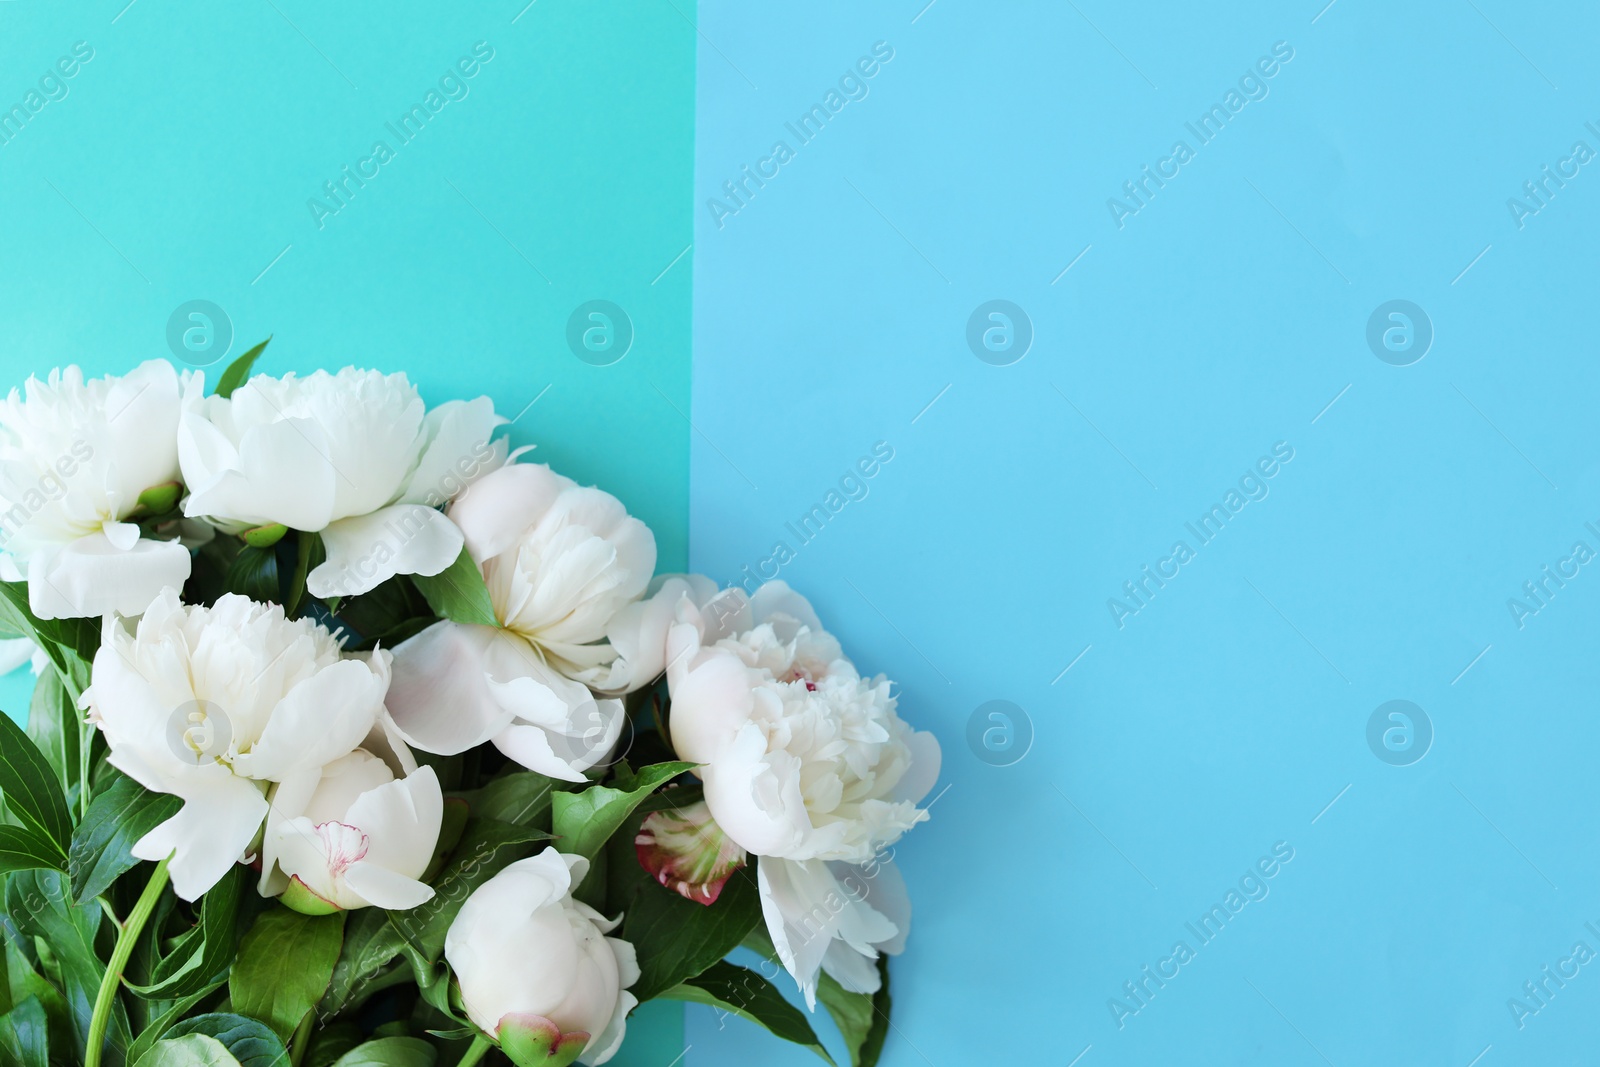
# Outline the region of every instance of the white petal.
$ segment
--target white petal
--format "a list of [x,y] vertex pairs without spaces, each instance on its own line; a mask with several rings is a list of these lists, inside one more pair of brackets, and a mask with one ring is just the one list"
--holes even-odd
[[800,862],[761,857],[758,866],[758,885],[766,925],[780,959],[805,993],[808,1007],[814,1008],[818,972],[835,939],[840,938],[861,954],[870,953],[874,942],[894,937],[895,925],[839,883],[826,864],[818,860]]
[[[247,525],[282,523],[296,530],[321,531],[334,518],[338,488],[343,481],[360,475],[357,471],[344,472],[333,466],[327,432],[311,418],[287,418],[267,424],[252,426],[244,432],[235,454],[232,445],[218,442],[219,432],[192,413],[185,414],[180,432],[180,449],[186,478],[195,479],[190,470],[215,470],[211,479],[191,480],[183,512],[190,517],[216,517]],[[204,455],[204,460],[189,458],[197,453]]]
[[440,621],[399,645],[394,651],[393,675],[386,702],[397,729],[409,744],[424,751],[444,755],[458,754],[487,741],[511,723],[515,712],[502,706],[490,691],[486,660],[489,648],[501,636],[494,628]]
[[129,550],[118,550],[102,531],[74,540],[53,552],[36,554],[28,569],[30,607],[40,619],[96,617],[112,613],[128,616],[141,614],[165,587],[181,588],[191,572],[191,553],[179,542],[138,539]]
[[764,856],[783,856],[799,850],[812,826],[801,789],[801,762],[782,749],[769,754],[765,733],[753,722],[742,729],[731,744],[724,746],[715,759],[698,770],[704,781],[705,800],[715,820],[729,838],[753,854]]
[[[424,767],[409,777],[392,781],[362,794],[349,808],[344,821],[360,827],[369,837],[369,847],[363,863],[384,868],[410,879],[420,878],[431,861],[442,824],[443,800],[440,784],[433,768]],[[393,907],[367,896],[371,903],[386,907]]]
[[514,464],[490,473],[476,482],[451,505],[449,515],[464,533],[468,549],[474,559],[481,563],[504,552],[518,542],[524,532],[548,511],[563,489],[573,485],[570,480],[554,473],[547,466],[534,464]]
[[176,815],[151,830],[132,847],[132,854],[142,860],[158,861],[177,851],[168,867],[175,893],[186,901],[194,901],[217,884],[243,856],[267,812],[267,802],[259,787],[220,770],[203,781],[185,783],[184,806]]
[[507,452],[503,443],[489,444],[495,428],[506,423],[506,419],[496,414],[489,397],[480,397],[470,401],[452,400],[438,406],[427,412],[424,426],[429,442],[401,498],[402,502],[439,506],[456,497],[474,481],[504,464]]
[[351,865],[344,873],[344,880],[349,889],[370,905],[393,911],[402,911],[417,907],[434,897],[434,890],[424,883],[363,859]]
[[459,557],[464,541],[461,530],[439,511],[420,504],[396,504],[368,514],[334,521],[321,532],[328,558],[308,575],[307,588],[315,597],[356,596],[368,591],[397,574],[438,575]]
[[232,761],[237,773],[258,779],[276,781],[297,769],[323,765],[353,750],[369,733],[382,706],[387,678],[384,673],[375,673],[368,661],[351,659],[328,666],[293,687],[273,709],[271,718],[250,750]]
[[936,736],[927,731],[915,731],[907,738],[906,743],[911,755],[911,764],[905,775],[896,786],[892,799],[916,804],[923,800],[937,781],[942,761],[942,751]]

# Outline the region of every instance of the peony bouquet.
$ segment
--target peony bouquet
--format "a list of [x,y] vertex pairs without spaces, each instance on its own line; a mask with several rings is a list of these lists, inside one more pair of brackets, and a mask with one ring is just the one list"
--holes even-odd
[[[793,979],[811,1013],[822,1002],[856,1066],[876,1062],[889,1022],[887,958],[904,947],[910,907],[889,847],[918,821],[940,765],[937,741],[900,720],[889,680],[862,676],[804,599],[780,582],[723,589],[702,576],[657,576],[653,533],[605,491],[581,486],[509,448],[488,398],[427,407],[404,375],[365,370],[250,376],[265,343],[233,362],[207,394],[205,375],[151,360],[124,376],[88,380],[71,366],[0,401],[0,657],[39,673],[25,731],[0,714],[0,915],[4,928],[0,1065],[323,1067],[604,1063],[619,1050],[632,1009],[656,997],[715,1006],[828,1057],[810,1022],[775,986]],[[725,959],[742,945],[749,968]]]

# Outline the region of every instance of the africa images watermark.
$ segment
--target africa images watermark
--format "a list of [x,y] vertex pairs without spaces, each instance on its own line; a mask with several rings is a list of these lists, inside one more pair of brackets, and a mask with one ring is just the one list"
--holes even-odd
[[69,80],[75,77],[95,56],[95,50],[85,41],[77,41],[72,46],[69,55],[63,55],[37,79],[36,86],[27,89],[19,101],[7,108],[0,104],[0,147],[8,144],[21,133],[25,126],[49,104],[65,100],[70,92]]
[[[1568,583],[1579,575],[1583,566],[1596,558],[1596,552],[1584,540],[1576,540],[1567,554],[1557,559],[1553,564],[1543,564],[1537,577],[1524,582],[1520,595],[1507,598],[1506,606],[1518,630],[1525,629],[1528,619],[1540,613]],[[1600,540],[1600,529],[1593,521],[1585,523],[1585,529]]]
[[827,525],[843,511],[848,503],[865,500],[871,491],[869,483],[895,456],[894,448],[886,441],[881,440],[873,444],[870,455],[863,455],[839,477],[836,487],[830,487],[819,503],[815,503],[795,520],[784,523],[786,534],[793,536],[794,546],[782,538],[775,542],[769,554],[754,565],[745,564],[740,575],[730,586],[743,586],[746,592],[753,594],[760,584],[777,578],[783,568],[797,557],[799,550],[814,541]]
[[[1574,142],[1567,155],[1557,160],[1554,169],[1548,164],[1542,164],[1540,177],[1523,182],[1522,196],[1508,198],[1506,206],[1518,230],[1526,228],[1526,219],[1538,215],[1571,180],[1579,175],[1581,168],[1596,157],[1596,150],[1581,139]],[[1592,120],[1583,123],[1588,132],[1600,140],[1600,130]]]
[[80,438],[74,441],[50,468],[46,468],[33,484],[11,489],[6,495],[16,494],[8,502],[12,505],[0,515],[0,549],[4,549],[25,525],[50,502],[63,499],[69,491],[67,480],[73,478],[84,464],[90,463],[94,456],[94,450],[88,442]]
[[724,229],[726,218],[739,214],[766,184],[781,174],[781,169],[797,157],[798,149],[808,144],[820,134],[831,120],[843,111],[849,102],[865,100],[870,92],[869,81],[894,58],[895,50],[885,40],[873,43],[870,56],[862,56],[839,77],[836,87],[827,90],[820,103],[814,104],[793,121],[785,122],[785,129],[794,137],[794,147],[785,139],[776,140],[767,154],[756,161],[754,169],[748,164],[741,165],[738,177],[723,182],[722,191],[726,199],[714,196],[707,199],[706,205],[718,230]]
[[382,167],[397,158],[398,150],[411,143],[448,104],[466,99],[470,92],[470,83],[495,56],[495,50],[485,41],[479,41],[472,46],[470,55],[462,56],[438,78],[436,86],[427,89],[420,103],[414,104],[395,120],[383,124],[396,141],[393,148],[386,139],[375,140],[368,155],[351,164],[344,164],[337,178],[324,183],[322,194],[308,198],[307,207],[319,231],[325,228],[327,219],[338,214],[352,202],[358,192],[379,175]]
[[1168,155],[1157,160],[1154,166],[1143,165],[1139,176],[1124,183],[1122,192],[1127,199],[1108,198],[1106,204],[1111,220],[1119,230],[1125,228],[1125,221],[1149,205],[1158,191],[1181,173],[1181,168],[1196,158],[1199,148],[1209,144],[1248,103],[1266,99],[1270,91],[1268,83],[1294,58],[1295,51],[1285,40],[1272,44],[1271,55],[1263,55],[1238,80],[1236,89],[1230,87],[1223,96],[1221,103],[1215,103],[1195,120],[1184,124],[1197,143],[1194,148],[1184,139],[1175,140]]
[[1196,548],[1181,538],[1172,545],[1167,555],[1157,560],[1154,566],[1144,565],[1139,576],[1123,583],[1123,598],[1113,597],[1107,599],[1106,606],[1118,630],[1125,629],[1127,619],[1147,608],[1158,592],[1179,575],[1182,567],[1198,557],[1198,548],[1207,545],[1221,533],[1228,522],[1244,510],[1248,503],[1266,499],[1270,492],[1269,482],[1294,458],[1295,449],[1284,440],[1274,444],[1270,455],[1263,455],[1238,479],[1237,487],[1229,486],[1219,503],[1215,503],[1195,520],[1185,523],[1186,530],[1195,538]]
[[1270,881],[1295,857],[1295,849],[1286,841],[1277,841],[1272,847],[1271,854],[1262,856],[1227,890],[1220,903],[1215,903],[1195,921],[1184,923],[1185,927],[1196,943],[1192,947],[1186,939],[1178,939],[1167,954],[1152,965],[1143,965],[1137,978],[1124,982],[1123,996],[1107,998],[1107,1008],[1119,1031],[1124,1029],[1128,1018],[1135,1016],[1150,1005],[1159,990],[1182,973],[1182,968],[1195,960],[1200,950],[1218,937],[1233,918],[1241,913],[1249,903],[1264,901],[1270,893]]

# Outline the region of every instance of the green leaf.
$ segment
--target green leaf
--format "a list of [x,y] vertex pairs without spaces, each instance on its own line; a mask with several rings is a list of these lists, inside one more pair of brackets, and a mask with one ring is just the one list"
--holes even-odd
[[682,762],[667,762],[643,768],[635,775],[617,781],[618,788],[596,785],[579,792],[558,792],[553,797],[553,831],[562,840],[561,851],[593,859],[607,841],[642,801],[663,784],[694,768],[697,764]]
[[172,999],[189,995],[216,982],[232,960],[236,941],[235,920],[240,896],[241,868],[235,866],[219,883],[202,897],[200,922],[178,938],[171,948],[153,967],[152,982],[142,985],[128,984],[128,988],[146,999]]
[[521,825],[541,825],[552,803],[552,798],[559,790],[554,780],[536,772],[527,771],[508,774],[491,781],[479,789],[459,794],[467,802],[473,816]]
[[46,1011],[38,998],[30,996],[9,1009],[0,1019],[0,1060],[23,1067],[49,1067],[49,1029]]
[[65,869],[55,846],[34,832],[20,827],[0,825],[0,874],[29,869],[58,870]]
[[220,376],[214,390],[214,395],[229,399],[235,390],[247,381],[257,359],[273,338],[270,336],[235,359]]
[[429,1043],[418,1038],[397,1036],[383,1038],[363,1044],[345,1054],[334,1063],[333,1067],[433,1067],[437,1059],[437,1053]]
[[223,1044],[212,1037],[197,1033],[175,1038],[161,1039],[134,1067],[238,1067],[238,1062]]
[[636,858],[627,856],[642,877],[631,900],[624,903],[624,926],[620,936],[635,946],[642,975],[631,989],[642,1003],[705,971],[733,951],[762,921],[761,903],[753,872],[748,867],[737,870],[727,882],[715,904],[709,906],[688,900],[658,883],[639,867]]
[[[102,924],[102,911],[97,905],[86,908],[71,907],[67,875],[58,872],[30,870],[12,873],[6,881],[6,912],[18,931],[27,938],[40,940],[48,946],[59,978],[76,1055],[83,1055],[94,1005],[105,966],[93,948]],[[121,1051],[127,1048],[131,1038],[126,1012],[120,1001],[114,1001],[107,1031],[107,1067],[119,1067],[123,1062]]]
[[500,627],[482,573],[464,546],[456,560],[442,572],[434,576],[413,575],[412,580],[431,608],[440,618],[460,623]]
[[79,756],[81,735],[79,722],[80,714],[56,671],[44,672],[37,680],[32,695],[26,730],[29,737],[43,754],[55,772],[64,796],[70,796],[80,772]]
[[808,1048],[830,1064],[834,1062],[820,1042],[801,1011],[787,1001],[777,989],[761,975],[722,960],[697,976],[664,992],[663,997],[708,1005],[747,1019],[760,1025],[776,1036]]
[[373,907],[356,911],[347,918],[342,948],[327,991],[318,1010],[323,1015],[330,1016],[357,1006],[370,994],[382,988],[399,965],[389,966],[401,953],[404,943],[399,933],[389,922],[386,911]]
[[874,1067],[880,1055],[889,1027],[889,1015],[891,1008],[887,956],[880,955],[877,965],[881,983],[879,991],[873,994],[849,992],[824,971],[820,976],[818,996],[838,1027],[851,1057],[852,1067]]
[[309,1046],[303,1061],[304,1067],[332,1067],[341,1056],[360,1045],[366,1037],[358,1025],[349,1021],[340,1021],[315,1030],[310,1037]]
[[161,1016],[144,1028],[127,1052],[127,1062],[137,1067],[141,1057],[163,1038],[172,1026],[202,1000],[223,984],[218,982],[194,994],[175,1001]]
[[275,602],[281,597],[277,550],[272,547],[255,547],[247,545],[240,549],[230,565],[224,581],[226,591],[239,594],[260,602]]
[[27,582],[0,582],[0,628],[30,637],[42,648],[66,683],[71,697],[75,700],[88,683],[88,663],[98,648],[101,634],[101,619],[95,618],[40,620],[31,612]]
[[232,1009],[265,1022],[286,1042],[309,1010],[314,1007],[327,991],[343,943],[344,912],[314,918],[279,906],[262,912],[242,941],[228,982]]
[[48,842],[59,848],[64,856],[72,835],[72,828],[61,785],[47,760],[23,730],[6,715],[0,713],[0,792],[9,811]]
[[[269,1027],[259,1021],[232,1013],[212,1013],[186,1019],[174,1025],[168,1032],[169,1039],[191,1034],[209,1037],[221,1044],[232,1058],[243,1067],[290,1067],[290,1058],[283,1044]],[[159,1042],[152,1053],[162,1048]],[[134,1067],[146,1067],[142,1061]],[[164,1067],[165,1060],[155,1061]]]
[[75,900],[81,904],[102,894],[122,874],[138,863],[130,851],[132,846],[151,829],[175,815],[183,804],[178,797],[148,791],[128,777],[119,773],[110,786],[96,793],[82,822],[74,833],[69,851],[69,867]]

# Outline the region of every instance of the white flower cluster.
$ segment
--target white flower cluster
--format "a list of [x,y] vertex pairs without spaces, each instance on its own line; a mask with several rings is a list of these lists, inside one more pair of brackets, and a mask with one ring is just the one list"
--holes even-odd
[[[628,720],[623,698],[666,677],[670,748],[695,768],[704,794],[644,819],[636,850],[647,871],[690,900],[713,907],[724,882],[752,856],[765,923],[777,955],[814,1004],[820,970],[858,993],[878,988],[877,954],[904,946],[910,904],[885,850],[918,821],[939,768],[938,742],[901,722],[888,680],[862,677],[804,599],[774,581],[749,598],[697,576],[656,578],[654,535],[616,499],[509,453],[488,398],[427,408],[406,376],[358,369],[248,379],[225,395],[206,395],[204,376],[152,360],[125,376],[88,380],[71,367],[0,401],[0,521],[8,577],[24,581],[37,619],[102,618],[102,637],[81,706],[109,744],[108,763],[147,789],[181,798],[181,809],[136,841],[134,857],[167,862],[176,894],[195,901],[241,862],[259,864],[259,892],[311,914],[373,906],[400,912],[428,903],[447,802],[434,764],[485,745],[556,782],[584,785],[609,765]],[[601,1063],[618,1048],[639,970],[633,945],[608,935],[618,923],[572,898],[589,861],[551,849],[507,866],[461,902],[444,947],[466,1013],[491,1039],[539,1042]],[[348,652],[340,610],[403,575],[415,586],[463,566],[493,618],[439,608],[390,647]],[[192,591],[202,556],[234,542],[276,564],[264,587],[283,596]]]

